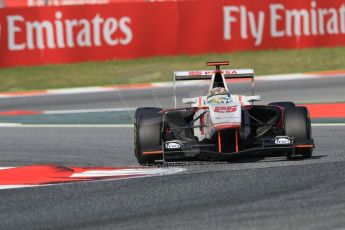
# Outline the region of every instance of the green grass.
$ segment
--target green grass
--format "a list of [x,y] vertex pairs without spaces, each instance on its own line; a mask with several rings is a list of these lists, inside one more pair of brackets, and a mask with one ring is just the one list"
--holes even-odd
[[16,91],[57,88],[110,85],[118,84],[139,83],[166,81],[171,81],[173,70],[196,69],[205,69],[204,65],[206,61],[230,60],[230,64],[231,68],[254,68],[256,75],[259,75],[316,71],[345,69],[345,47],[338,47],[334,48],[327,48],[292,50],[281,50],[246,52],[242,52],[219,54],[212,54],[192,56],[183,56],[161,57],[123,61],[115,60],[103,62],[91,62],[74,64],[52,65],[29,67],[5,68],[0,69],[0,91]]

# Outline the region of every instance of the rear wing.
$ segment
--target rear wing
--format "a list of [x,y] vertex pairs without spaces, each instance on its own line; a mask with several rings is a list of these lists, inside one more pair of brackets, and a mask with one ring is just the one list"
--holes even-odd
[[175,71],[174,74],[174,81],[191,80],[211,80],[213,74],[217,72],[221,72],[224,76],[227,79],[248,78],[254,79],[254,73],[253,69],[224,69],[222,70],[206,70],[186,71]]
[[175,71],[174,74],[174,99],[175,109],[177,105],[176,96],[176,81],[199,80],[212,80],[212,77],[217,73],[221,73],[224,77],[226,79],[251,79],[251,92],[253,96],[254,94],[254,70],[252,69],[220,69],[220,66],[229,65],[229,61],[222,61],[220,62],[208,62],[207,61],[206,66],[214,66],[217,68],[214,70],[204,70],[182,71]]

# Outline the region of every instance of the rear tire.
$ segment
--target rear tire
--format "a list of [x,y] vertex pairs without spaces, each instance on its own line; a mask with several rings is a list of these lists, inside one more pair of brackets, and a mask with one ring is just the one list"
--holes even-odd
[[134,143],[135,155],[139,164],[151,164],[155,163],[155,160],[162,160],[162,153],[152,154],[148,154],[146,155],[142,152],[154,152],[162,150],[161,144],[162,122],[162,114],[158,113],[163,109],[152,107],[145,107],[141,108],[138,108],[135,113],[134,130]]
[[[298,144],[299,139],[301,141],[310,140],[312,139],[311,132],[311,125],[309,116],[308,111],[306,107],[295,107],[293,108],[288,108],[284,110],[284,119],[285,135],[289,136],[290,137],[294,137]],[[312,156],[313,148],[298,148],[294,150],[295,155],[301,155],[305,158],[311,158]],[[293,157],[292,153],[287,154],[287,159],[292,159]]]
[[295,103],[289,101],[285,101],[283,102],[273,102],[268,104],[268,105],[272,105],[279,106],[285,108],[292,108],[296,107]]

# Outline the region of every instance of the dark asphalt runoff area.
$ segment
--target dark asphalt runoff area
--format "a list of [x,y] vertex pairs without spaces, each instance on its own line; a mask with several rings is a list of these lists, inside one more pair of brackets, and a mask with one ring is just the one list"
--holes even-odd
[[[283,157],[262,156],[227,162],[184,162],[167,167],[181,167],[186,171],[170,175],[123,180],[116,180],[85,182],[26,188],[0,190],[0,229],[266,229],[327,229],[336,230],[345,229],[345,126],[313,126],[313,134],[316,145],[313,159],[288,161]],[[0,167],[40,164],[56,164],[66,166],[137,166],[133,151],[133,128],[95,127],[31,127],[1,127],[0,138]],[[36,109],[45,110],[129,107],[152,105],[166,107],[171,98],[168,94],[168,89],[154,89],[155,93],[148,90],[132,90],[108,93],[99,93],[7,99],[0,99],[1,110],[18,109]],[[257,93],[263,95],[264,103],[272,101],[294,100],[298,102],[321,102],[344,101],[345,78],[322,79],[272,82],[261,82],[257,84]],[[182,88],[180,93],[188,96],[192,94],[187,88]],[[235,83],[234,88],[240,85]]]

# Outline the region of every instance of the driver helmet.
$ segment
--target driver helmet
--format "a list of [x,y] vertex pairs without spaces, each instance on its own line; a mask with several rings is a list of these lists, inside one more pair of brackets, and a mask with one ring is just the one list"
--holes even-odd
[[223,87],[214,87],[216,88],[212,88],[207,96],[207,103],[210,104],[225,104],[231,102],[232,100],[231,96],[229,91]]

